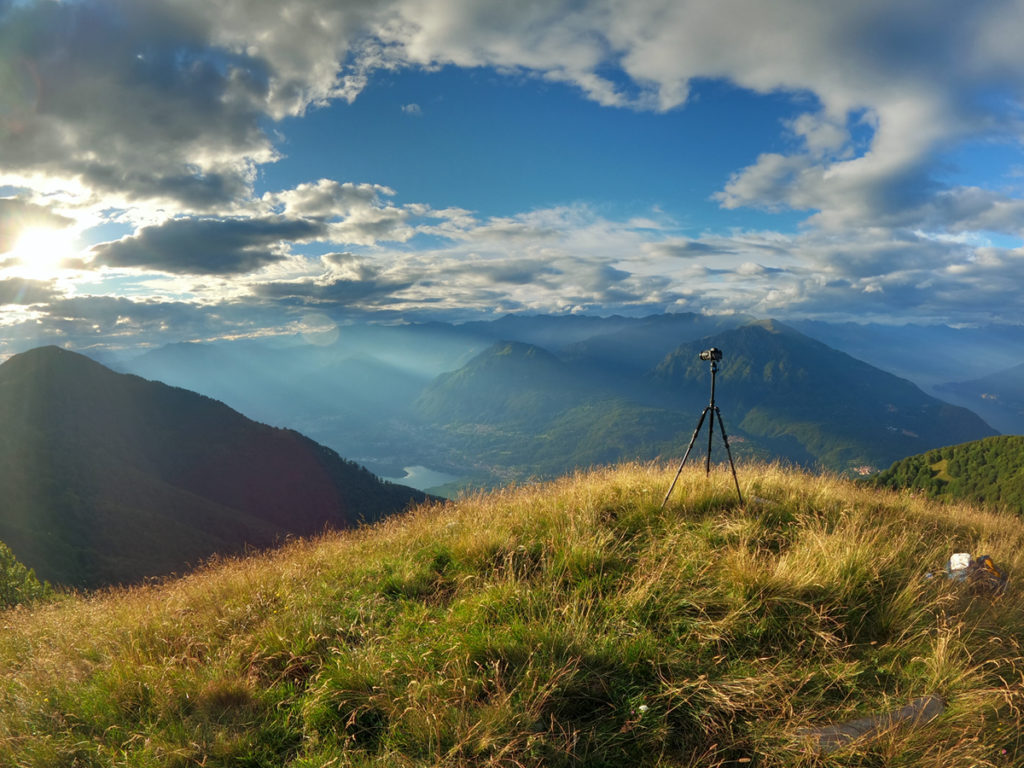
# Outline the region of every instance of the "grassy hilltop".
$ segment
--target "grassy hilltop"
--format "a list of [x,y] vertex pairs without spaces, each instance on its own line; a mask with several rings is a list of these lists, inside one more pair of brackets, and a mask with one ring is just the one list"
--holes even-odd
[[[293,543],[275,553],[219,562],[178,580],[0,612],[0,765],[25,767],[350,766],[1016,766],[1024,757],[1017,716],[1024,703],[1024,599],[1018,581],[995,601],[942,578],[925,578],[957,550],[990,555],[1014,574],[1024,573],[1024,523],[1015,518],[860,487],[840,479],[760,466],[739,467],[747,507],[739,508],[729,473],[685,472],[667,509],[658,509],[674,468],[628,465],[423,508],[375,527]],[[798,730],[890,710],[924,694],[941,696],[948,705],[938,719],[917,728],[900,728],[817,757]]]

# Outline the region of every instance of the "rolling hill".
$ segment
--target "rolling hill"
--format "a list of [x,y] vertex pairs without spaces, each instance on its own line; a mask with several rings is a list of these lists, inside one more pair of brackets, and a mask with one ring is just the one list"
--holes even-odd
[[[274,552],[215,563],[175,581],[0,613],[0,765],[28,768],[75,766],[322,768],[328,766],[476,766],[689,768],[911,766],[1018,768],[1024,755],[1018,714],[1024,705],[1020,638],[1024,631],[1024,593],[1014,585],[998,598],[946,578],[934,578],[953,551],[984,552],[1015,575],[1024,567],[1024,523],[1018,517],[965,508],[956,514],[928,499],[884,493],[835,478],[751,465],[740,475],[747,506],[739,506],[728,472],[686,471],[666,509],[660,505],[673,468],[632,464],[417,509],[371,528],[296,541]],[[927,695],[946,705],[934,720],[868,733],[823,755],[815,730],[896,709]]]
[[42,578],[61,584],[88,587],[127,582],[183,570],[210,556],[272,545],[286,537],[375,520],[425,496],[409,488],[383,483],[366,470],[296,432],[255,423],[217,401],[182,389],[114,372],[79,354],[48,346],[12,356],[0,368],[0,499],[0,540]]
[[550,477],[578,468],[643,456],[654,456],[662,449],[671,450],[671,438],[682,439],[680,415],[636,401],[631,395],[645,388],[645,382],[634,376],[623,382],[594,372],[587,363],[566,362],[538,346],[516,342],[498,342],[476,356],[462,368],[434,379],[414,405],[423,430],[433,434],[438,448],[446,451],[443,461],[451,465],[473,466],[486,478],[513,481],[537,476]]
[[893,489],[923,491],[933,498],[964,500],[1005,508],[1020,514],[1024,512],[1024,436],[996,436],[977,441],[940,448],[897,461],[887,470],[873,478],[874,485]]
[[569,408],[579,398],[593,396],[594,391],[590,384],[577,376],[575,371],[550,352],[538,346],[517,342],[498,342],[482,352],[460,369],[438,376],[417,399],[416,406],[418,413],[429,421],[447,423],[511,423],[529,426],[545,422]]

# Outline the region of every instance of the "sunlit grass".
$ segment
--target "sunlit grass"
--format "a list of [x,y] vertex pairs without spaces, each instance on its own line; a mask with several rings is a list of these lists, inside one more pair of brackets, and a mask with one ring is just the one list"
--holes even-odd
[[[739,468],[746,507],[739,507],[729,473],[684,472],[666,510],[659,507],[674,468],[652,465],[627,465],[417,509],[372,528],[293,543],[273,554],[213,563],[180,580],[7,611],[0,618],[0,766],[338,766],[509,765],[1008,766],[1020,764],[1016,714],[1023,700],[1022,601],[1014,586],[996,601],[929,574],[940,571],[953,550],[987,554],[1019,574],[1024,525],[1012,517],[864,489],[843,480],[762,465]],[[821,759],[796,735],[801,728],[892,709],[927,693],[942,696],[949,705],[938,719],[917,729],[898,729]]]

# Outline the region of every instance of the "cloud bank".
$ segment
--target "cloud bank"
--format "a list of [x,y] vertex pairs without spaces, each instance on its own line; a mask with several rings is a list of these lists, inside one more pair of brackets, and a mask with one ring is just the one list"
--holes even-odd
[[[502,0],[221,0],[0,1],[0,191],[0,261],[25,226],[118,225],[128,233],[96,242],[81,264],[90,279],[122,273],[174,278],[198,315],[229,305],[255,326],[280,320],[267,306],[337,305],[339,311],[656,311],[673,309],[850,318],[1020,322],[1011,288],[1024,276],[1024,199],[1011,173],[990,183],[950,181],[950,154],[963,145],[1018,145],[1024,132],[1024,6],[1018,3],[966,3],[949,0],[778,2],[671,0],[536,0],[511,4]],[[358,99],[381,72],[483,67],[500,75],[563,85],[605,108],[653,112],[690,109],[701,81],[724,81],[754,93],[784,95],[800,107],[779,129],[778,140],[707,193],[724,209],[801,213],[801,231],[695,231],[652,211],[653,226],[579,205],[480,218],[471,211],[402,198],[402,191],[368,180],[314,178],[277,191],[258,192],[261,169],[282,160],[280,121]],[[135,299],[49,284],[15,286],[6,280],[7,304],[35,307],[34,322],[81,328],[67,308],[96,302],[129,310],[93,323],[112,332],[133,324],[117,318],[155,312],[157,300],[137,283]],[[396,119],[424,115],[424,107],[408,101]],[[224,298],[222,282],[205,278],[232,279],[235,290]]]

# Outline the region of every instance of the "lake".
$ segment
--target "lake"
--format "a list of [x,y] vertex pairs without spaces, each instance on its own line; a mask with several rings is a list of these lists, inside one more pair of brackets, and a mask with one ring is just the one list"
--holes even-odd
[[384,480],[412,487],[418,490],[425,490],[456,481],[459,477],[422,466],[416,465],[404,467],[405,476],[401,477],[383,477]]

